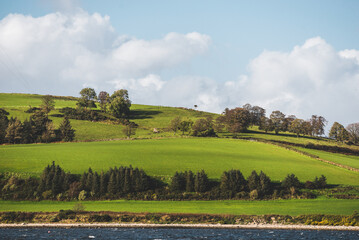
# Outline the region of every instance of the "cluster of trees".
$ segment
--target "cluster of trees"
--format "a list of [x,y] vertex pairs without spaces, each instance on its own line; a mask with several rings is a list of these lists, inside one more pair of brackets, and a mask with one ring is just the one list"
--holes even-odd
[[30,177],[24,180],[14,175],[9,178],[3,175],[0,182],[2,189],[1,193],[3,199],[46,199],[67,200],[77,199],[81,200],[90,199],[107,199],[120,198],[129,193],[143,192],[160,187],[160,183],[156,180],[148,176],[144,171],[137,168],[129,167],[110,168],[107,172],[96,173],[90,169],[81,175],[67,173],[58,165],[53,162],[52,165],[48,165],[43,171],[40,179]]
[[129,98],[128,91],[124,89],[114,91],[114,92],[111,96],[105,91],[101,91],[97,97],[95,90],[92,88],[85,88],[80,91],[80,97],[77,104],[78,107],[87,109],[90,108],[95,108],[97,107],[95,102],[98,101],[101,109],[104,113],[108,112],[117,118],[127,118],[130,112],[131,102]]
[[249,126],[255,125],[266,132],[273,131],[277,134],[280,132],[294,132],[297,136],[301,135],[319,136],[324,134],[324,128],[327,122],[325,118],[321,116],[314,115],[308,120],[299,119],[292,115],[287,116],[283,113],[279,111],[274,111],[270,114],[269,118],[265,116],[266,110],[258,106],[252,106],[249,104],[245,104],[244,106],[231,109],[226,108],[222,114],[214,121],[212,117],[210,117],[199,119],[194,123],[190,119],[183,120],[179,117],[174,118],[171,122],[169,127],[173,132],[180,131],[184,134],[187,132],[195,136],[205,137],[216,136],[218,132],[222,131],[224,127],[235,136],[239,133],[246,132]]
[[284,180],[279,183],[274,183],[265,173],[253,171],[246,180],[240,170],[234,170],[224,171],[221,177],[220,181],[210,180],[204,170],[199,171],[195,173],[191,171],[181,172],[176,172],[172,178],[169,186],[160,180],[150,177],[142,170],[137,168],[129,167],[110,168],[108,171],[99,173],[95,172],[90,169],[82,175],[67,173],[58,165],[53,162],[44,169],[40,178],[29,177],[25,179],[15,175],[0,174],[1,199],[26,200],[53,199],[59,200],[114,199],[124,198],[129,199],[159,200],[194,199],[212,200],[215,199],[259,199],[284,198],[300,196],[300,189],[304,188],[311,189],[318,189],[327,187],[325,176],[317,177],[312,181],[301,183],[294,174],[288,174]]
[[194,136],[203,137],[213,137],[217,136],[215,129],[216,129],[216,126],[214,122],[212,117],[202,118],[204,119],[197,119],[193,124],[193,120],[187,119],[182,120],[182,118],[178,116],[177,115],[170,123],[169,129],[176,133],[178,131],[182,132],[182,136],[183,135],[187,132]]
[[14,144],[21,143],[31,143],[44,142],[46,143],[54,141],[72,141],[75,136],[75,130],[73,130],[69,120],[66,116],[61,123],[59,128],[56,130],[52,121],[48,116],[49,112],[54,109],[54,100],[49,96],[44,96],[42,99],[42,105],[38,108],[30,108],[29,111],[34,113],[29,118],[22,122],[16,117],[7,118],[9,114],[5,109],[0,109],[0,143],[10,143]]
[[178,192],[204,192],[208,191],[210,187],[210,183],[207,174],[206,174],[203,169],[202,171],[198,171],[195,175],[192,171],[180,172],[176,172],[172,179],[170,187],[171,191]]
[[329,133],[329,137],[336,140],[336,141],[344,143],[345,141],[349,141],[349,143],[356,144],[358,144],[359,142],[359,123],[354,123],[350,124],[345,128],[344,126],[337,122],[334,122],[334,123],[331,128]]

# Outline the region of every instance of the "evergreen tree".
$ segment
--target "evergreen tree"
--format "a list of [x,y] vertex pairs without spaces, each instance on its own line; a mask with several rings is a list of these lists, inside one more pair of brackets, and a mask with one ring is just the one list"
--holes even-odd
[[260,184],[260,188],[258,192],[261,194],[265,195],[270,194],[272,190],[271,181],[269,177],[261,171],[259,177]]
[[7,116],[10,114],[8,112],[1,108],[0,109],[0,144],[5,142],[6,130],[8,126],[8,123],[9,121]]
[[193,192],[194,190],[194,175],[192,171],[189,171],[185,173],[186,177],[186,192]]
[[110,175],[110,176],[107,189],[108,193],[109,193],[113,195],[117,194],[116,193],[116,177],[114,172],[113,171]]
[[20,121],[16,118],[12,119],[10,119],[6,132],[5,138],[7,142],[12,143],[20,143],[22,138],[22,125]]
[[33,125],[34,125],[32,121],[27,119],[23,122],[22,135],[22,143],[32,143],[36,141],[36,137],[34,132]]
[[260,189],[260,179],[256,171],[252,171],[251,175],[248,178],[248,187],[250,191],[251,191],[255,190]]
[[181,172],[176,172],[172,178],[171,184],[170,187],[171,191],[184,191],[186,187],[186,181],[183,173]]
[[92,184],[91,191],[94,195],[95,196],[99,196],[100,189],[99,178],[98,174],[96,171],[93,175]]
[[107,179],[106,174],[102,171],[101,170],[100,179],[100,190],[99,188],[100,195],[101,197],[105,195],[107,191]]
[[195,185],[194,187],[196,192],[204,192],[208,190],[209,186],[209,181],[207,176],[203,169],[199,173],[198,171],[195,177]]
[[67,116],[65,116],[61,124],[60,125],[59,129],[62,141],[69,142],[69,141],[73,141],[75,136],[75,130],[73,130],[69,120]]
[[282,187],[288,190],[292,187],[296,188],[300,188],[301,186],[301,184],[297,177],[293,174],[288,174],[286,178],[282,181]]
[[221,183],[220,187],[222,191],[228,191],[237,192],[244,191],[247,185],[242,173],[238,170],[229,170],[231,171],[226,171],[222,174],[221,179]]

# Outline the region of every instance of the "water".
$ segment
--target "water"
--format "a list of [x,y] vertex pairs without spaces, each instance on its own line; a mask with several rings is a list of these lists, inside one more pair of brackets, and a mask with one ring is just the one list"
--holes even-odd
[[0,229],[0,239],[34,239],[38,240],[43,239],[185,239],[244,239],[288,239],[292,240],[303,239],[348,239],[352,240],[359,239],[359,232],[355,231],[301,230],[276,230],[264,229],[260,230],[244,229],[195,229],[155,228],[146,228],[142,229],[138,228],[73,228],[69,229],[59,228],[20,228],[18,229]]

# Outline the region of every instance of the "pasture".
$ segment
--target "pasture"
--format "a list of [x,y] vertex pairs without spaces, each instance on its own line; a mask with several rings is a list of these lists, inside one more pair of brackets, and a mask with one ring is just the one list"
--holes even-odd
[[219,179],[223,171],[231,169],[240,169],[245,177],[249,176],[252,170],[263,171],[274,181],[281,181],[288,173],[294,173],[302,181],[313,180],[315,176],[325,175],[329,184],[338,184],[359,185],[359,173],[340,168],[274,145],[244,140],[213,138],[168,138],[164,139],[130,140],[94,142],[63,143],[49,144],[7,145],[0,146],[0,172],[14,172],[39,176],[46,165],[54,161],[67,171],[80,174],[90,167],[97,171],[106,170],[110,167],[130,165],[144,169],[149,175],[166,177],[171,176],[177,171],[183,171],[190,170],[195,171],[204,169],[211,178]]

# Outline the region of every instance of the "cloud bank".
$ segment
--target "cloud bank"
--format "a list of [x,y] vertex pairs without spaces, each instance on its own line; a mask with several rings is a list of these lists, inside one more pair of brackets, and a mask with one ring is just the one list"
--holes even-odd
[[[199,109],[214,112],[220,112],[226,107],[236,107],[248,103],[266,108],[268,113],[274,110],[280,110],[286,114],[295,114],[301,118],[309,118],[313,114],[319,114],[331,121],[338,121],[344,124],[359,122],[359,51],[355,49],[336,50],[322,38],[318,37],[311,38],[287,52],[265,51],[249,62],[246,73],[238,73],[239,78],[224,82],[216,81],[205,76],[188,76],[177,70],[183,65],[191,64],[193,59],[208,52],[212,44],[209,36],[196,32],[184,34],[176,33],[169,33],[159,39],[147,40],[118,34],[111,24],[109,16],[102,16],[96,13],[91,15],[79,9],[74,13],[54,13],[36,18],[19,14],[11,14],[0,21],[0,92],[22,92],[45,93],[77,96],[80,89],[87,86],[94,87],[97,91],[106,90],[110,92],[120,88],[129,89],[131,99],[136,103],[191,107],[197,104]],[[162,73],[171,71],[178,72],[178,76],[167,79]]]

